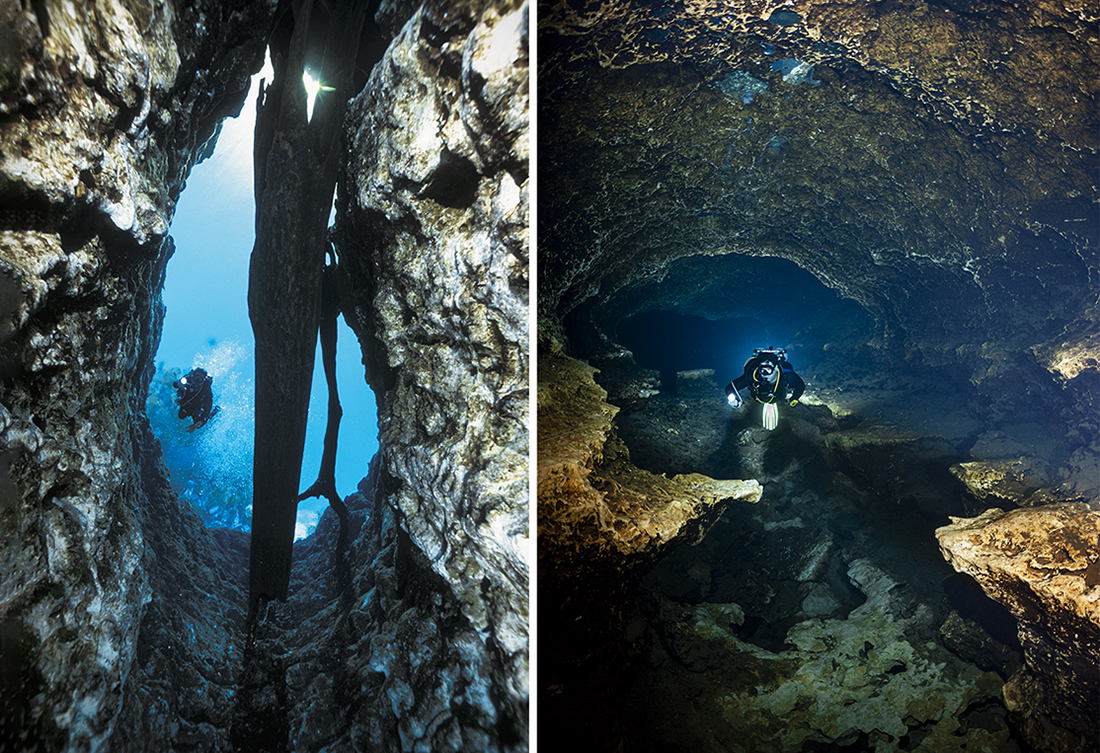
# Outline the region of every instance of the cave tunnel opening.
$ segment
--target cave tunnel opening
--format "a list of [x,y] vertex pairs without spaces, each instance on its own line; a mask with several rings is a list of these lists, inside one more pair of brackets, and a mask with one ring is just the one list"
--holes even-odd
[[632,352],[635,363],[642,367],[661,372],[661,389],[676,393],[678,372],[711,369],[718,375],[737,373],[744,360],[743,354],[752,353],[753,347],[770,341],[766,327],[758,319],[747,317],[726,318],[714,320],[699,316],[668,311],[644,311],[626,318],[618,324],[616,339]]
[[[162,297],[166,310],[147,407],[150,424],[159,440],[176,494],[195,509],[208,527],[220,526],[248,531],[251,521],[254,427],[254,344],[248,309],[249,260],[255,238],[255,197],[253,191],[253,144],[256,100],[260,79],[273,77],[269,58],[262,70],[253,76],[251,89],[239,116],[222,122],[210,157],[194,166],[178,202],[171,227],[174,249],[166,268]],[[337,382],[343,411],[336,465],[336,488],[342,498],[356,491],[378,447],[376,398],[364,377],[361,351],[354,333],[342,318],[338,319]],[[301,483],[302,490],[310,485],[320,466],[326,422],[327,390],[319,343],[316,348]],[[211,374],[213,398],[219,410],[204,426],[187,432],[191,420],[178,417],[174,382],[196,366]],[[300,501],[294,539],[302,539],[312,533],[329,503],[322,497]]]
[[[603,306],[587,312],[588,323],[603,335],[584,338],[584,326],[571,327],[581,342],[611,341],[627,357],[606,358],[593,349],[588,355],[601,370],[595,379],[608,390],[609,400],[621,408],[616,427],[636,466],[655,473],[699,473],[720,479],[754,478],[762,484],[766,501],[782,505],[802,490],[831,495],[837,472],[881,502],[867,504],[865,526],[891,523],[898,513],[883,510],[895,507],[921,524],[915,528],[934,549],[933,528],[947,523],[947,515],[968,513],[966,496],[947,468],[960,460],[984,426],[970,415],[967,402],[974,398],[963,388],[947,394],[927,378],[927,371],[874,345],[880,329],[874,317],[859,303],[842,297],[796,263],[780,258],[729,255],[688,257],[672,263],[661,281],[624,289]],[[743,390],[744,405],[734,408],[726,400],[727,384],[739,376],[756,348],[783,348],[788,363],[805,382],[805,392],[795,405],[779,404],[776,430],[762,429],[762,405]],[[847,514],[830,523],[849,527]],[[649,386],[640,397],[637,384]]]
[[[601,362],[601,353],[592,345],[586,354],[602,368],[596,379],[609,391],[609,400],[624,409],[618,425],[637,465],[653,472],[704,473],[719,478],[737,478],[743,471],[735,434],[760,423],[760,406],[750,399],[741,410],[730,411],[722,388],[740,375],[756,348],[780,348],[807,386],[802,405],[782,408],[781,421],[819,408],[818,393],[830,393],[877,374],[872,361],[878,358],[869,345],[875,338],[875,322],[858,302],[844,299],[799,265],[781,258],[729,255],[688,257],[672,263],[662,281],[625,289],[603,306],[588,312],[585,324],[602,334],[595,338],[579,322],[571,327],[571,336],[582,344],[609,340],[625,349],[625,370]],[[784,451],[795,452],[797,444],[781,438],[790,433],[779,431],[764,458],[763,472],[775,474],[784,462]],[[648,379],[653,395],[640,401],[622,382],[632,385]],[[663,438],[682,437],[685,443],[677,448],[645,441],[653,430]],[[842,417],[847,426],[864,420],[856,408]]]
[[[1095,415],[1095,401],[1067,398],[1076,387],[1055,375],[1042,351],[1074,340],[1066,325],[1095,334],[1094,320],[1075,302],[1095,272],[1091,263],[1050,287],[1049,258],[1039,261],[1031,248],[1051,248],[1038,205],[1096,192],[1083,170],[1037,200],[1023,199],[1039,181],[1051,186],[1077,167],[1054,168],[1033,180],[1014,171],[1013,161],[1054,162],[1030,136],[1014,145],[931,104],[925,95],[880,88],[887,68],[847,52],[826,59],[803,56],[834,47],[824,23],[797,53],[757,18],[747,19],[749,32],[721,29],[721,42],[680,17],[672,26],[655,11],[642,35],[611,22],[589,34],[574,23],[547,24],[541,56],[563,51],[540,93],[546,124],[539,135],[563,179],[547,178],[540,270],[560,291],[556,310],[570,354],[586,360],[613,406],[614,455],[655,474],[757,479],[764,491],[759,502],[734,501],[698,544],[680,544],[655,564],[623,607],[620,649],[565,646],[602,615],[601,603],[548,629],[584,678],[547,668],[541,717],[559,720],[570,741],[609,729],[603,750],[1030,750],[1007,724],[1001,689],[1020,661],[1016,621],[945,563],[934,529],[991,507],[1010,508],[1037,487],[1052,489],[1068,478],[1095,497],[1095,480],[1082,480],[1074,458],[1097,457],[1080,413]],[[763,326],[765,341],[740,346],[742,363],[754,347],[783,346],[807,384],[807,396],[767,433],[751,405],[739,412],[725,405],[722,388],[741,364],[722,364],[704,334],[726,324],[728,340]],[[803,307],[803,323],[782,334],[772,321],[788,302],[775,285],[756,284],[752,267],[781,262],[741,258],[744,274],[721,273],[717,259],[684,258],[685,249],[730,249],[787,255],[863,304],[866,327],[842,328],[835,309]],[[985,462],[1038,471],[1020,497],[970,495],[952,473]],[[814,63],[817,80],[795,84],[768,61]],[[564,543],[539,573],[576,573],[578,555]],[[854,170],[852,159],[868,140],[894,143]],[[1095,259],[1095,234],[1076,238],[1069,256]],[[907,71],[931,48],[913,45],[899,63]],[[567,493],[547,493],[546,518],[553,520]],[[564,542],[587,540],[563,514]],[[622,507],[645,520],[651,510],[624,497]],[[771,24],[796,26],[804,16],[782,13]],[[887,697],[900,702],[887,716],[875,700]],[[1040,112],[1021,101],[1010,119]],[[932,697],[945,704],[931,714],[918,708]],[[1095,211],[1071,220],[1081,229],[1095,220]],[[1073,447],[1063,442],[1069,426],[1080,432]],[[730,100],[728,110],[707,99],[720,93]],[[593,68],[570,78],[580,58]],[[1036,120],[1029,133],[1051,133]],[[965,101],[987,107],[983,94]]]
[[779,347],[787,351],[788,359],[802,371],[812,365],[842,373],[864,368],[864,364],[843,363],[838,343],[851,348],[870,343],[875,337],[875,323],[859,303],[842,298],[811,273],[783,258],[730,255],[690,257],[674,262],[663,283],[625,292],[608,309],[609,319],[621,311],[630,313],[614,322],[595,316],[599,325],[633,353],[637,365],[662,372],[662,380],[675,392],[675,372],[714,368],[716,380],[723,382],[737,376],[755,348]]
[[[870,685],[901,688],[936,661],[948,668],[931,680],[946,688],[959,680],[979,684],[982,671],[1007,679],[1021,661],[1012,616],[978,590],[966,587],[940,554],[934,532],[954,515],[974,515],[980,510],[949,471],[986,427],[966,409],[972,394],[942,396],[920,364],[908,363],[873,345],[881,330],[874,316],[856,301],[843,298],[808,271],[782,258],[737,256],[677,259],[660,282],[629,287],[567,323],[567,333],[600,371],[595,377],[620,411],[614,422],[633,464],[658,475],[699,473],[718,479],[756,479],[764,489],[759,503],[733,502],[699,543],[675,548],[644,577],[627,612],[625,635],[631,652],[645,654],[647,668],[624,672],[626,707],[651,734],[661,724],[683,729],[684,719],[721,729],[708,710],[668,699],[705,696],[704,686],[729,688],[743,714],[752,714],[760,668],[817,652],[825,666],[860,667]],[[760,407],[747,396],[744,408],[728,405],[723,386],[738,375],[755,348],[785,347],[790,362],[806,381],[806,393],[796,406],[781,405],[777,429],[762,429]],[[1007,712],[996,693],[982,701],[986,722],[1003,731]],[[976,635],[988,649],[976,660],[958,648]],[[906,745],[923,735],[921,725],[912,724]]]

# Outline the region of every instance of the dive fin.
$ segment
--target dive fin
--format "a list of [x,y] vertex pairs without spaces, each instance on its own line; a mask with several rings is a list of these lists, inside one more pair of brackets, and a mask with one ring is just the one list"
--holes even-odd
[[763,422],[763,428],[770,431],[776,428],[778,420],[778,408],[776,403],[765,403],[763,406],[762,416]]
[[200,421],[196,421],[191,425],[186,427],[186,431],[190,433],[203,426],[220,411],[220,406],[215,406],[208,417]]

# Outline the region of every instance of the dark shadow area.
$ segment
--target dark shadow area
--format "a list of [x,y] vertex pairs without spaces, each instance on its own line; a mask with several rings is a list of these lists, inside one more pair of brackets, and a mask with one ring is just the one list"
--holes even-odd
[[[762,457],[762,471],[769,476],[777,475],[790,470],[799,470],[810,464],[819,457],[822,448],[789,430],[781,432],[777,431],[772,434]],[[814,479],[804,479],[808,485],[813,485]]]
[[948,604],[963,617],[979,624],[997,641],[1017,651],[1022,650],[1017,631],[1017,621],[1005,607],[987,596],[975,580],[967,574],[957,573],[944,580],[943,587]]
[[736,375],[755,348],[774,346],[786,348],[797,369],[817,360],[827,348],[850,343],[865,343],[874,337],[874,324],[864,308],[854,301],[844,299],[809,272],[789,260],[772,257],[749,257],[732,254],[721,256],[699,256],[677,259],[660,281],[643,281],[616,294],[607,304],[592,311],[579,313],[634,352],[638,364],[647,368],[676,371],[709,367]]
[[697,316],[665,311],[645,311],[622,320],[617,326],[617,340],[633,353],[635,362],[641,367],[661,371],[662,388],[676,394],[676,372],[697,369],[713,369],[718,376],[729,374],[731,379],[740,373],[747,354],[751,354],[754,347],[761,347],[767,336],[764,326],[759,320],[745,317],[712,320]]

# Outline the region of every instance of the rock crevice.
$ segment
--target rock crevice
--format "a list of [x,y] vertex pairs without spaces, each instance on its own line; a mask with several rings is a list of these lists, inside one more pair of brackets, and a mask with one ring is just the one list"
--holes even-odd
[[[0,14],[0,442],[2,551],[0,741],[48,750],[524,750],[527,745],[527,190],[527,9],[524,4],[386,4],[367,33],[389,49],[383,62],[358,56],[372,80],[345,121],[336,237],[347,306],[379,403],[383,448],[360,493],[350,495],[347,531],[326,515],[315,536],[295,548],[288,602],[268,605],[250,642],[246,630],[248,536],[205,527],[175,495],[143,411],[164,312],[158,297],[173,244],[166,233],[190,167],[211,154],[219,122],[242,105],[251,73],[259,69],[277,3],[152,4],[3,4]],[[395,119],[417,129],[388,128]]]

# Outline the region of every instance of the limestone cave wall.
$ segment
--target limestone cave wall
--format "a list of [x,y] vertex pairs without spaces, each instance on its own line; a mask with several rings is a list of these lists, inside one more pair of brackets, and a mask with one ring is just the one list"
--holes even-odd
[[[1095,8],[1086,3],[750,2],[587,3],[546,1],[539,12],[539,361],[555,365],[539,383],[540,452],[539,457],[540,581],[559,610],[540,611],[563,671],[544,675],[542,719],[607,719],[608,733],[594,748],[653,749],[699,727],[712,730],[695,744],[762,750],[813,749],[830,744],[933,749],[940,723],[967,735],[967,702],[934,723],[918,712],[891,737],[853,710],[849,725],[809,721],[782,704],[754,717],[767,688],[803,693],[800,673],[788,685],[761,670],[756,660],[803,662],[800,630],[835,625],[831,646],[855,618],[815,606],[830,576],[776,575],[755,619],[749,613],[757,584],[735,573],[782,570],[758,559],[790,556],[791,536],[828,532],[848,573],[828,588],[839,605],[853,586],[870,602],[879,597],[856,575],[863,557],[924,594],[923,628],[957,649],[936,549],[936,526],[967,528],[985,507],[1025,507],[1052,527],[1090,541],[1100,489],[1098,260],[1097,113],[1100,48]],[[1013,726],[1036,749],[1073,750],[1095,747],[1098,693],[1094,674],[1075,672],[1073,693],[1054,691],[1057,676],[1096,652],[1096,597],[1092,553],[1062,554],[1058,572],[1077,580],[1070,610],[1005,563],[1020,555],[1008,525],[984,527],[982,565],[965,565],[942,537],[943,556],[1012,610],[1026,666],[1002,691]],[[644,502],[615,509],[619,490],[603,480],[613,467],[620,478],[636,471],[758,479],[764,492],[751,511],[734,503],[699,547],[672,549],[647,579],[602,592],[619,612],[600,639],[584,634],[597,594],[574,612],[586,568],[607,566],[607,527],[590,512],[593,497],[608,500],[619,517],[645,517]],[[662,311],[710,321],[743,317],[780,331],[811,388],[772,436],[725,406],[721,386],[734,376],[683,365],[664,375],[638,361],[619,333],[633,314]],[[574,374],[588,365],[604,394],[561,420],[562,396],[578,389]],[[1062,642],[1050,632],[1050,612],[1021,606],[1046,603],[1081,640]],[[911,568],[889,560],[910,547],[926,565],[927,590]],[[837,665],[870,672],[868,639]],[[985,490],[996,479],[1015,479],[1008,503]],[[855,541],[892,527],[882,516],[906,520],[909,532]],[[783,589],[797,585],[802,606],[780,607]],[[656,696],[680,683],[691,704]],[[556,459],[565,459],[569,482],[552,483]],[[713,640],[741,652],[727,662]],[[618,684],[601,694],[598,682],[613,675]],[[1004,731],[993,749],[1013,749]],[[857,509],[863,530],[848,528]]]
[[[431,750],[525,750],[527,738],[528,508],[528,173],[528,4],[438,4],[426,5],[413,14],[348,112],[348,160],[339,188],[336,246],[353,292],[352,310],[344,310],[363,347],[369,382],[379,398],[380,472],[375,493],[391,535],[407,543],[406,576],[438,584],[434,603],[412,587],[393,597],[363,587],[364,607],[387,615],[375,628],[370,669],[387,675],[387,697],[401,725],[401,747]],[[425,656],[409,649],[431,647]]]
[[349,302],[343,313],[358,335],[367,375],[378,398],[382,450],[348,504],[347,529],[329,512],[312,538],[296,545],[289,600],[264,609],[251,636],[247,629],[248,535],[205,526],[174,494],[144,407],[164,311],[159,295],[172,245],[172,212],[192,166],[211,153],[219,122],[238,111],[262,56],[278,3],[4,3],[0,8],[0,225],[0,434],[3,544],[0,604],[0,716],[4,746],[16,750],[523,750],[527,732],[526,394],[527,372],[527,8],[513,3],[380,4],[367,30],[386,52],[346,122],[347,164],[339,191],[337,243]]
[[0,260],[3,303],[0,418],[4,463],[3,552],[3,725],[6,741],[21,748],[103,750],[110,739],[136,655],[142,616],[167,594],[155,591],[157,555],[149,540],[165,522],[153,505],[143,459],[151,451],[144,405],[164,311],[158,295],[173,244],[168,234],[174,207],[191,166],[209,151],[219,120],[240,110],[252,71],[259,70],[272,4],[224,3],[206,5],[4,3],[0,10],[3,55]]

